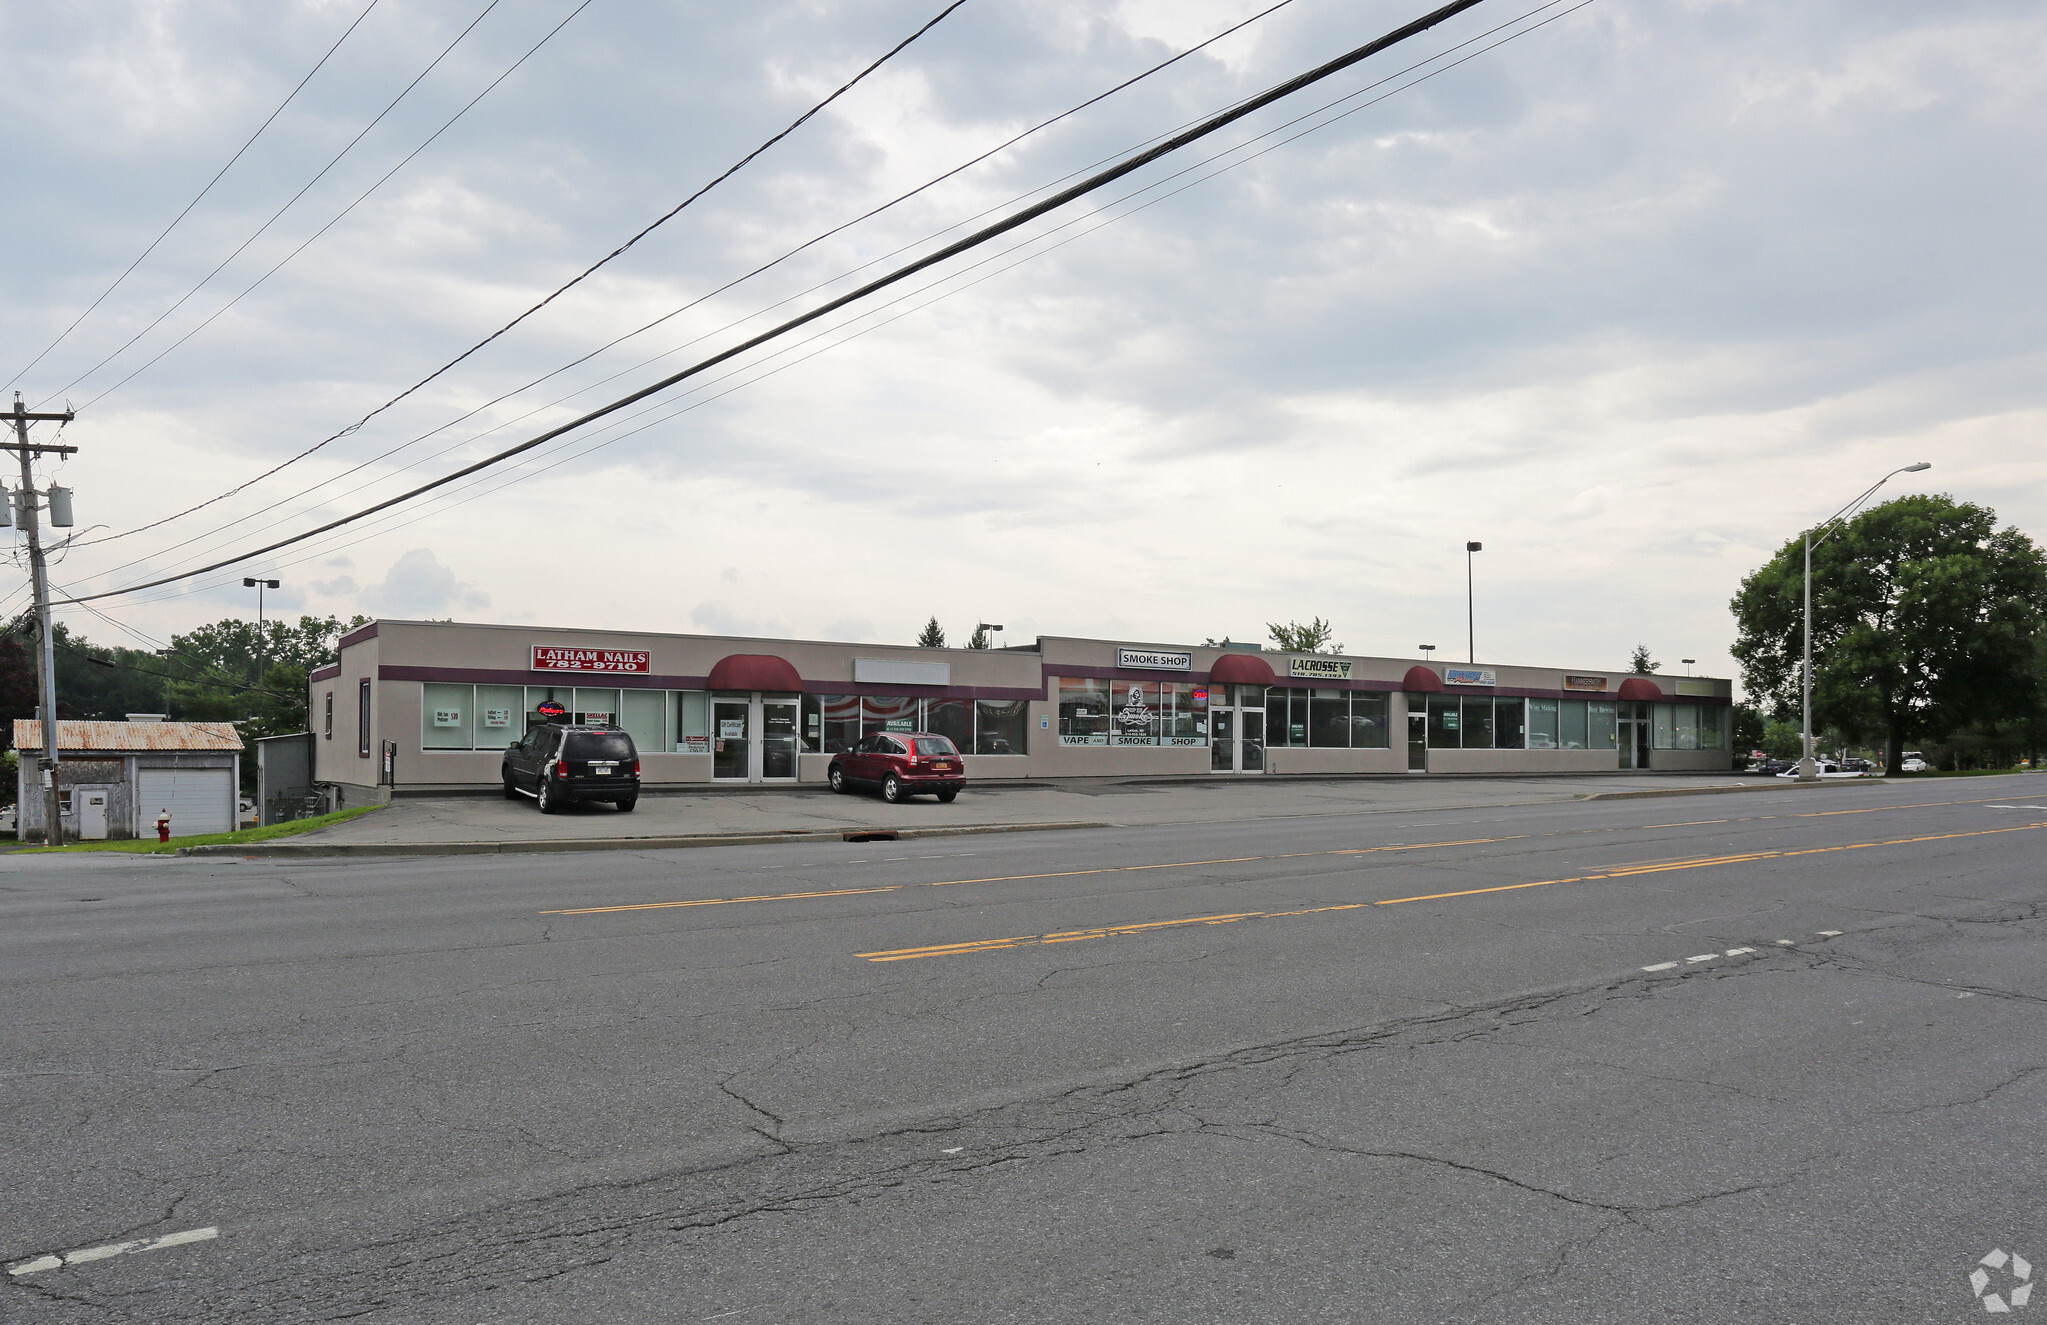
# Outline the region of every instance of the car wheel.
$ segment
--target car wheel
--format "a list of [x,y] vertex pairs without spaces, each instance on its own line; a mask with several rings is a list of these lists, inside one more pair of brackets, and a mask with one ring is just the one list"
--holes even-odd
[[904,798],[905,792],[902,784],[898,777],[890,773],[884,781],[882,788],[883,799],[890,803],[898,803]]
[[941,803],[949,804],[954,802],[959,794],[957,790],[948,790],[936,793],[937,800]]
[[544,814],[556,814],[561,808],[560,799],[553,790],[551,781],[543,776],[539,782],[537,790],[537,802],[540,812]]
[[843,794],[847,789],[845,776],[842,768],[834,764],[829,770],[828,779],[832,792]]
[[621,813],[634,811],[637,801],[637,796],[619,798],[615,803]]

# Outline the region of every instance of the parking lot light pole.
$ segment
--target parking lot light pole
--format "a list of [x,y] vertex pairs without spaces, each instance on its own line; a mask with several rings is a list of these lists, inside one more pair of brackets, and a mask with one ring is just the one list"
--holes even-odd
[[243,582],[244,587],[255,587],[258,591],[259,610],[255,652],[257,665],[256,685],[260,687],[263,683],[265,646],[264,629],[263,593],[265,589],[278,589],[281,582],[277,579],[266,579],[254,577],[244,577]]
[[1469,662],[1475,666],[1475,604],[1473,582],[1473,554],[1483,550],[1482,541],[1466,541],[1467,559],[1467,603]]
[[1803,782],[1817,781],[1818,775],[1813,750],[1813,737],[1811,717],[1813,680],[1812,661],[1812,550],[1832,534],[1842,521],[1893,477],[1900,473],[1921,472],[1931,468],[1930,462],[1919,462],[1892,471],[1881,478],[1821,524],[1805,531],[1804,540],[1803,615],[1803,648],[1801,690],[1801,741],[1802,757],[1798,765],[1797,780]]
[[1697,659],[1684,658],[1680,660],[1682,665],[1686,667],[1686,674],[1688,678],[1691,674],[1690,668],[1696,663]]

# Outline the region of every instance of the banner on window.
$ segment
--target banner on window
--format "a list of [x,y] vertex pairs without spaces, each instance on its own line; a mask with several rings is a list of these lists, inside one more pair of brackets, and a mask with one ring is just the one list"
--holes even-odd
[[537,644],[532,646],[532,670],[562,672],[651,673],[651,656],[649,651],[582,648]]
[[1488,686],[1497,686],[1497,673],[1494,669],[1446,668],[1443,678],[1447,685]]

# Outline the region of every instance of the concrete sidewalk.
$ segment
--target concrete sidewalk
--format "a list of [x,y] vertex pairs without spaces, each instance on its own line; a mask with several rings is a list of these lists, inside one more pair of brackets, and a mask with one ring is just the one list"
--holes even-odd
[[[293,854],[314,854],[326,848],[548,849],[542,844],[686,845],[685,839],[838,834],[846,830],[875,829],[912,833],[1012,830],[1025,827],[1134,826],[1568,802],[1598,796],[1792,789],[1788,783],[1731,775],[1646,775],[1589,777],[1355,779],[1261,778],[1173,781],[1107,779],[1021,786],[976,785],[949,806],[924,797],[893,806],[870,794],[837,795],[821,788],[644,795],[631,815],[598,804],[551,816],[539,814],[532,801],[477,797],[403,798],[367,816],[275,844]],[[259,854],[261,847],[200,849],[223,854]]]

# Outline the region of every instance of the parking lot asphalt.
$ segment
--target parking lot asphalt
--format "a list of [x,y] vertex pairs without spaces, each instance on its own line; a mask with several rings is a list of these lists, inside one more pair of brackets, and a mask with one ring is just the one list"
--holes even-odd
[[917,828],[1087,822],[1134,826],[1576,801],[1586,795],[1767,785],[1769,780],[1723,775],[1620,775],[1568,778],[1237,778],[1185,781],[1099,779],[1010,786],[995,782],[977,783],[951,805],[924,796],[893,806],[868,791],[834,795],[826,787],[647,794],[631,814],[602,803],[544,816],[527,797],[512,802],[493,796],[402,797],[372,814],[292,840],[297,844],[424,844],[575,839],[624,841],[703,834],[765,833],[874,827]]
[[645,1322],[1632,1322],[1921,1325],[1985,1314],[1969,1276],[1991,1252],[2047,1264],[2047,1053],[2037,1027],[2047,992],[2047,802],[2002,779],[1700,797],[1311,815],[954,840],[339,862],[18,857],[0,860],[1,1154],[0,1317],[10,1321],[291,1322],[347,1319],[449,1325]]

